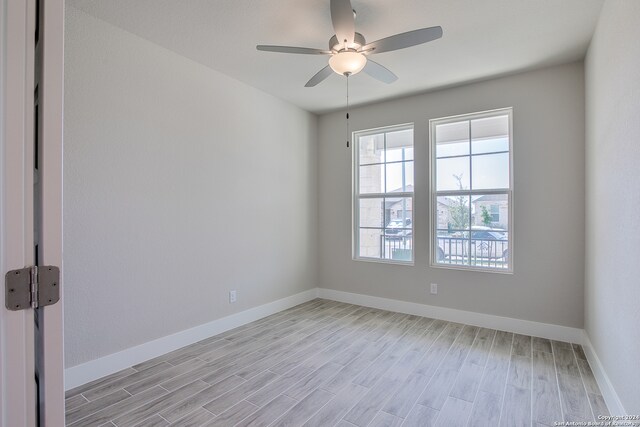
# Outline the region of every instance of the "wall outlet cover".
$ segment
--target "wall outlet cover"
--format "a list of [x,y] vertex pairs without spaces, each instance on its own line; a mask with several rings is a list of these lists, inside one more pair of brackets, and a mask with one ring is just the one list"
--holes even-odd
[[232,290],[230,291],[229,292],[229,303],[235,303],[237,300],[237,292],[236,290]]
[[430,286],[430,293],[434,295],[436,295],[438,292],[438,285],[434,283],[433,282]]

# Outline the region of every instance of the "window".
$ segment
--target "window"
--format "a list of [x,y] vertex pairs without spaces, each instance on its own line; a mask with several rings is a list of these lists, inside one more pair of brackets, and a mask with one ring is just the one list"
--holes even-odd
[[432,200],[431,213],[432,234],[431,251],[432,266],[506,272],[512,272],[512,175],[512,108],[433,120],[429,121],[432,164],[431,191]]
[[500,206],[497,204],[492,204],[491,207],[491,221],[495,223],[498,223],[500,220],[499,212]]
[[403,125],[380,129],[357,132],[354,135],[354,259],[404,263],[413,263],[414,154],[413,149],[413,125]]

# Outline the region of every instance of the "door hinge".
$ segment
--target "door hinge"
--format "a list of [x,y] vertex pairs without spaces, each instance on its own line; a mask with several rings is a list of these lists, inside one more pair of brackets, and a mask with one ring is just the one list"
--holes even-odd
[[8,271],[5,276],[5,305],[8,310],[16,311],[31,308],[36,308],[54,304],[59,301],[59,268],[55,266],[35,266],[14,270]]

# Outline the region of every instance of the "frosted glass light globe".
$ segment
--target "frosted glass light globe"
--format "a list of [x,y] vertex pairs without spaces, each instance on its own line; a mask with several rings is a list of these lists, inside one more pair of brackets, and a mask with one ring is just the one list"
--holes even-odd
[[329,64],[333,71],[341,75],[349,74],[350,75],[356,74],[364,68],[367,62],[366,56],[361,53],[350,51],[342,51],[333,55],[329,60]]

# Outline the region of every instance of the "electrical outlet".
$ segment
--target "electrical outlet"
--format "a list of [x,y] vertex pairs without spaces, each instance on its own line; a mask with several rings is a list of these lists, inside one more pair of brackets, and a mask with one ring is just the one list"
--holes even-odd
[[229,292],[229,303],[235,303],[237,300],[237,292],[236,290],[232,290],[230,291]]
[[435,283],[431,283],[430,293],[434,295],[436,295],[438,292],[438,285]]

